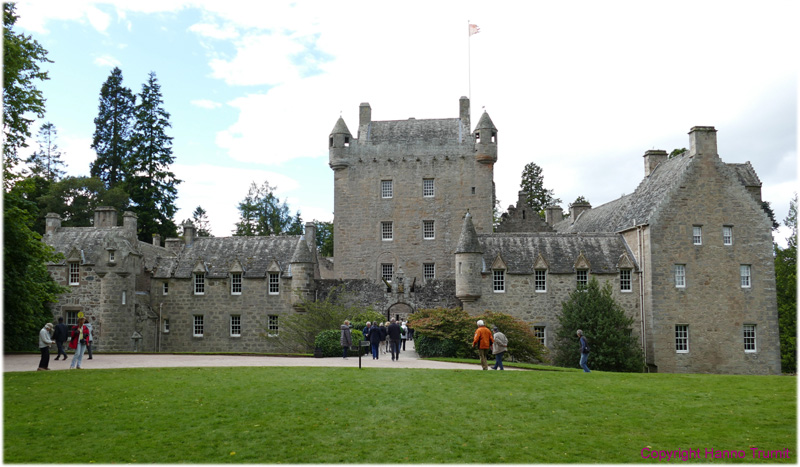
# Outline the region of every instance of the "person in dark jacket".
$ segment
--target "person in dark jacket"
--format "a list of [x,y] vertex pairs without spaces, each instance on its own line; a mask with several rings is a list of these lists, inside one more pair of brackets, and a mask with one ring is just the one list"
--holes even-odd
[[343,325],[340,326],[341,332],[340,343],[343,349],[343,358],[347,359],[349,348],[352,344],[352,339],[349,320],[345,320]]
[[388,337],[390,342],[390,346],[392,357],[392,361],[399,360],[400,344],[402,333],[401,326],[397,323],[395,318],[392,318],[387,330]]
[[381,333],[379,328],[376,322],[372,324],[369,333],[369,340],[371,345],[372,355],[374,360],[379,359],[379,348],[381,344]]
[[381,353],[385,354],[388,353],[388,344],[387,339],[388,333],[388,329],[387,327],[389,323],[388,322],[384,323],[380,323],[379,329],[381,338],[380,341],[381,345],[380,346]]
[[67,340],[69,332],[69,330],[66,324],[64,324],[64,318],[59,316],[58,320],[58,324],[55,326],[54,339],[56,343],[58,352],[57,357],[53,360],[59,360],[59,358],[62,354],[64,356],[63,360],[67,360],[67,355],[64,349],[64,344]]
[[580,366],[583,368],[584,372],[590,372],[587,363],[589,350],[588,352],[588,345],[585,337],[583,336],[583,332],[579,329],[576,333],[579,338],[580,346]]

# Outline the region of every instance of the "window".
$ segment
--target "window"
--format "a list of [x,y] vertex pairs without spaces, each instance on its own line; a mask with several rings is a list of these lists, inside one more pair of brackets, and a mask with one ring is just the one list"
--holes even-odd
[[113,250],[109,250],[108,253],[108,262],[115,262],[115,251]]
[[194,315],[193,330],[193,337],[203,337],[204,331],[204,315]]
[[475,187],[471,187],[471,194],[474,195],[476,194],[476,189]]
[[203,295],[205,291],[205,277],[204,273],[196,273],[194,276],[194,295]]
[[676,353],[688,353],[689,349],[688,348],[688,325],[675,325],[675,337]]
[[493,270],[493,291],[496,293],[505,293],[505,270]]
[[576,283],[578,288],[583,288],[588,286],[588,270],[577,270],[576,273]]
[[394,274],[393,263],[384,263],[382,264],[381,265],[381,276],[385,281],[390,282],[392,281],[393,275]]
[[434,197],[435,192],[434,189],[434,179],[423,179],[423,197]]
[[423,266],[423,275],[424,279],[428,280],[431,279],[435,279],[435,263],[424,263]]
[[162,295],[168,295],[169,289],[169,285],[166,281],[162,283]]
[[70,262],[69,265],[69,285],[80,285],[80,264],[76,262]]
[[723,244],[726,245],[732,245],[733,239],[733,235],[732,230],[734,229],[730,226],[723,226]]
[[392,198],[393,196],[393,184],[392,180],[382,180],[381,183],[381,197],[384,198]]
[[677,264],[674,268],[675,287],[680,288],[686,288],[686,282],[685,265],[681,264]]
[[423,239],[435,239],[435,225],[433,220],[423,220]]
[[393,223],[390,221],[386,222],[381,222],[381,237],[383,241],[393,241]]
[[230,337],[241,337],[241,315],[230,315]]
[[278,324],[278,315],[268,315],[268,336],[273,337],[277,336],[279,331]]
[[752,353],[756,352],[756,324],[744,324],[743,329],[744,349],[746,353]]
[[542,345],[546,345],[545,335],[545,326],[534,326],[534,334],[539,340]]
[[751,288],[751,265],[740,265],[740,270],[741,288]]
[[693,244],[696,245],[702,245],[702,227],[700,226],[693,226]]
[[231,295],[240,295],[242,292],[242,273],[231,273]]
[[121,296],[121,303],[122,305],[126,305],[126,291],[122,291]]
[[78,311],[66,311],[66,317],[65,321],[68,326],[72,326],[77,325],[78,318],[77,317]]
[[535,292],[546,292],[546,279],[547,277],[546,270],[535,270]]
[[270,272],[268,281],[269,281],[269,295],[278,295],[280,290],[279,285],[279,273],[274,272]]
[[169,319],[164,319],[162,322],[162,332],[165,333],[169,333]]
[[620,290],[623,292],[632,292],[631,274],[631,269],[620,269]]

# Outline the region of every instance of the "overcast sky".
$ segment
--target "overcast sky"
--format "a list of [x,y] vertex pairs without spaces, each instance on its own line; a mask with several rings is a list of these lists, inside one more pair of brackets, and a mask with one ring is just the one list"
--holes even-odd
[[[19,2],[17,30],[32,35],[49,51],[51,80],[40,86],[48,102],[46,119],[55,125],[70,175],[87,175],[95,154],[90,148],[101,86],[116,65],[123,71],[124,84],[138,94],[150,71],[156,72],[170,120],[179,190],[177,222],[185,220],[198,205],[207,210],[214,236],[229,236],[239,215],[236,207],[252,181],[277,186],[277,194],[305,219],[333,220],[333,174],[328,165],[327,138],[340,114],[355,133],[360,102],[370,102],[373,121],[418,118],[457,118],[459,96],[471,96],[473,124],[485,108],[498,128],[499,154],[494,175],[502,208],[516,202],[523,165],[533,161],[543,169],[545,185],[567,204],[584,195],[595,207],[633,191],[643,178],[643,155],[646,150],[688,147],[691,126],[714,126],[717,130],[719,154],[725,162],[752,162],[763,184],[762,193],[782,223],[797,184],[798,15],[795,1],[730,2],[726,1],[547,1],[332,1],[296,2],[137,0],[109,2],[32,0]],[[478,24],[480,33],[468,37],[468,23]],[[775,234],[783,244],[786,231]]]

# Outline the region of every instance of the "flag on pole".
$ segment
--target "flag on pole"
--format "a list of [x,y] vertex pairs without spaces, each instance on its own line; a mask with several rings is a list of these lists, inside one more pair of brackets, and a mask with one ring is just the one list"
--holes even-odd
[[469,36],[479,33],[480,31],[478,26],[474,24],[469,24]]

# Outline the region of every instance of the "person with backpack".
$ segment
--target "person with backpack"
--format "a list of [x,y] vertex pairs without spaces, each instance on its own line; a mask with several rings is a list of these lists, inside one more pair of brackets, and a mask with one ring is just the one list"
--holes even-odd
[[577,332],[577,336],[579,337],[580,347],[580,366],[583,368],[584,372],[591,372],[587,365],[589,351],[590,351],[588,344],[585,337],[583,334],[582,330],[578,329]]

